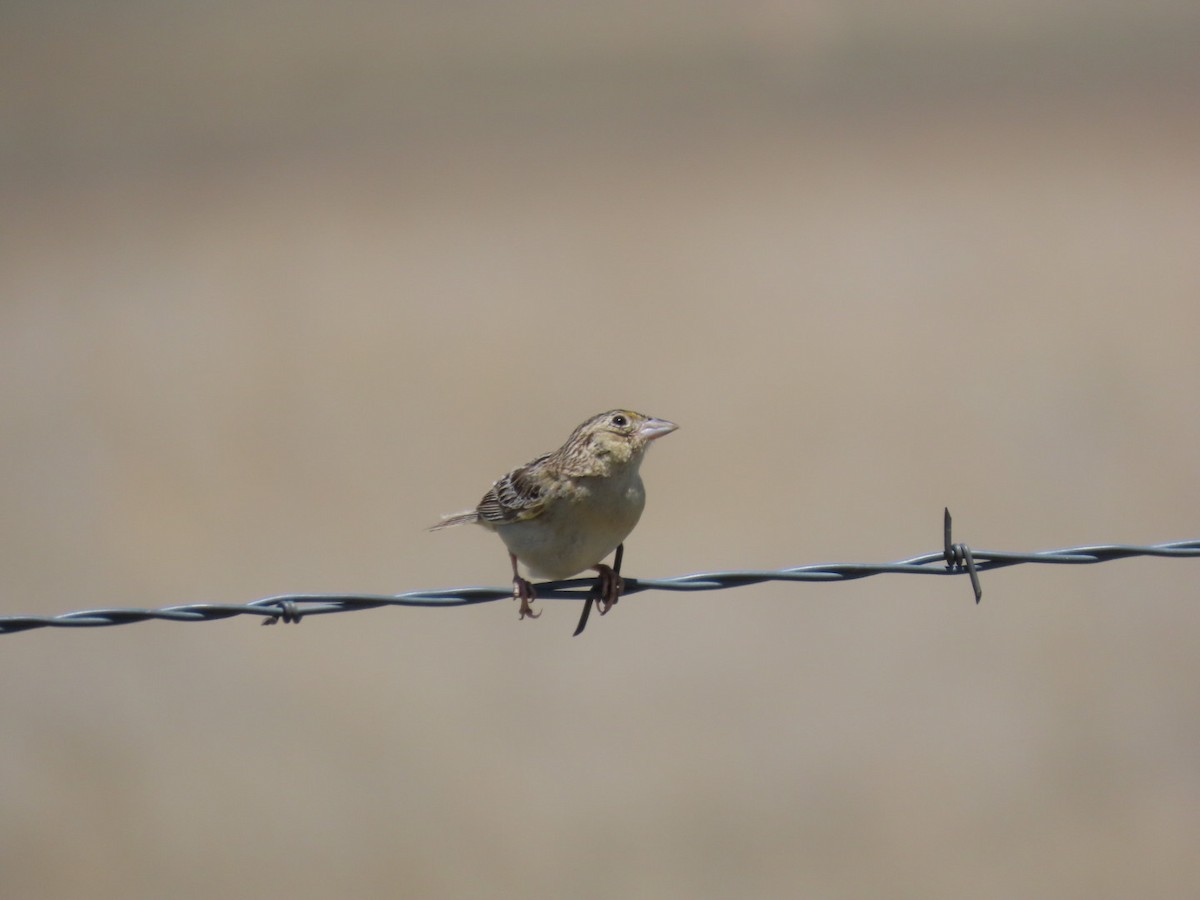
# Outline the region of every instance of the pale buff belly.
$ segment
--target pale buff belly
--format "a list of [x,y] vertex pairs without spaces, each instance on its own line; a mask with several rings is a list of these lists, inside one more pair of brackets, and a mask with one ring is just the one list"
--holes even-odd
[[534,576],[551,579],[565,579],[597,565],[623,541],[637,524],[645,503],[644,488],[639,476],[622,483],[612,485],[601,491],[592,490],[576,502],[560,501],[534,520],[498,526],[496,530],[510,551]]

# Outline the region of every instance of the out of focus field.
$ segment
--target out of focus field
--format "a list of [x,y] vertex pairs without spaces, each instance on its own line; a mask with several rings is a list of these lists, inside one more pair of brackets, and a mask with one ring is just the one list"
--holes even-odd
[[[626,572],[647,577],[720,569],[896,559],[939,547],[942,506],[955,511],[957,540],[1007,550],[1200,537],[1200,8],[1194,4],[962,3],[557,4],[124,3],[6,3],[0,13],[0,615],[247,599],[288,591],[381,592],[506,582],[504,548],[484,531],[424,532],[439,515],[471,505],[502,471],[556,445],[586,415],[621,404],[681,423],[647,458],[648,512],[627,545]],[[378,610],[262,629],[247,619],[0,636],[0,894],[6,897],[1185,897],[1200,883],[1200,561],[1131,560],[1087,568],[1025,567],[984,575],[984,604],[975,608],[965,579],[874,578],[846,585],[775,585],[700,595],[639,594],[571,640],[578,606],[547,601],[540,621],[519,623],[511,602],[457,610]]]

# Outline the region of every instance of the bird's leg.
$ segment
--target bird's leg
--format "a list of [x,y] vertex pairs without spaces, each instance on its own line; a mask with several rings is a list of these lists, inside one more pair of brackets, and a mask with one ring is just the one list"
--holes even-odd
[[529,601],[536,599],[536,593],[531,582],[519,576],[516,556],[509,553],[513,572],[513,598],[520,601],[520,616],[522,620],[527,616],[535,619],[540,616],[541,612],[534,612]]
[[592,568],[599,573],[597,584],[599,594],[596,605],[598,612],[602,615],[606,614],[617,602],[624,588],[624,581],[614,569],[604,564],[600,564]]

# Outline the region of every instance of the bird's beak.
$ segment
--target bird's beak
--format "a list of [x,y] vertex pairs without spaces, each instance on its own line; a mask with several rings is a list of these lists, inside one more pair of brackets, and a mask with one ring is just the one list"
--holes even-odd
[[677,430],[678,426],[674,423],[663,419],[654,418],[650,418],[642,424],[638,431],[638,436],[647,441],[651,441]]

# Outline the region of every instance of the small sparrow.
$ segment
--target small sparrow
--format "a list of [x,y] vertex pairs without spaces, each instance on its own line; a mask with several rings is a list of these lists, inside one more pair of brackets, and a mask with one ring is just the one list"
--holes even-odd
[[497,479],[475,509],[445,517],[430,530],[475,523],[497,532],[508,548],[513,574],[513,597],[520,602],[520,618],[540,616],[529,605],[537,597],[531,583],[518,574],[517,562],[524,564],[531,574],[553,580],[565,579],[589,568],[599,572],[599,609],[602,615],[617,601],[624,587],[619,575],[601,561],[619,547],[638,522],[645,503],[645,491],[638,469],[651,442],[678,429],[675,423],[620,409],[597,414],[577,427],[560,449],[543,455]]

